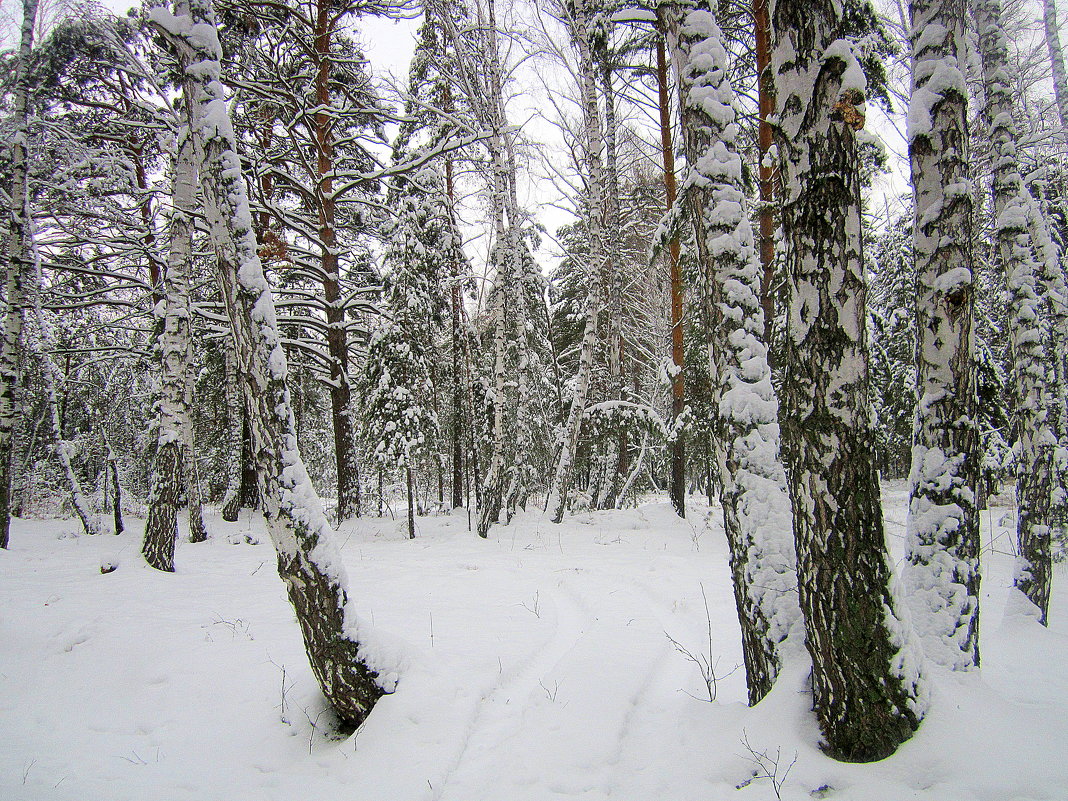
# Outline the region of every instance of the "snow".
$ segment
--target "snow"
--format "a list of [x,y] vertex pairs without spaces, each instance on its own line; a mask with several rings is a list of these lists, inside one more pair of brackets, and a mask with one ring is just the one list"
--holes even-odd
[[[213,540],[178,546],[175,575],[152,571],[139,559],[140,522],[125,535],[75,536],[76,522],[13,520],[11,550],[0,553],[0,799],[301,799],[505,801],[528,799],[773,799],[770,781],[757,778],[744,742],[779,759],[779,774],[797,757],[780,791],[784,801],[824,798],[852,801],[1014,799],[1063,800],[1068,771],[1061,749],[1068,738],[1068,602],[1063,566],[1056,573],[1049,630],[1037,624],[1011,583],[1012,507],[999,506],[983,518],[982,668],[962,675],[929,666],[930,708],[918,734],[890,758],[871,765],[837,764],[819,751],[804,660],[788,660],[774,691],[757,708],[746,708],[740,644],[720,512],[691,497],[689,521],[679,520],[664,502],[625,511],[581,514],[555,527],[539,516],[524,514],[483,541],[467,530],[466,514],[419,519],[417,540],[407,540],[403,519],[365,519],[346,524],[337,537],[367,655],[396,666],[396,692],[382,699],[357,734],[331,740],[325,711],[269,545],[228,545],[229,535],[266,543],[262,522],[248,515],[230,525],[209,514]],[[708,597],[718,698],[710,704],[698,668],[673,648],[666,634],[697,654],[709,644],[702,589]],[[883,487],[893,558],[900,558],[908,489],[900,482]],[[116,572],[100,574],[103,562],[119,563]]]

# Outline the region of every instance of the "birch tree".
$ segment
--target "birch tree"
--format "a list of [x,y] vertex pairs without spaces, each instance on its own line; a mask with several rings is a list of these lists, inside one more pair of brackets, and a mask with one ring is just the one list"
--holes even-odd
[[[157,422],[157,444],[153,461],[152,484],[142,552],[150,566],[165,572],[173,572],[178,510],[181,496],[183,473],[187,486],[193,488],[196,478],[191,474],[192,459],[188,457],[191,429],[187,399],[190,365],[191,314],[189,292],[189,275],[192,260],[193,218],[197,176],[191,131],[184,127],[179,134],[174,162],[173,201],[170,223],[170,250],[164,284],[164,300],[156,314],[162,316],[162,329],[158,344],[160,364]],[[190,526],[195,536],[196,513],[191,507]]]
[[776,138],[782,182],[782,216],[789,303],[783,393],[783,448],[787,459],[798,566],[799,599],[806,626],[806,644],[813,663],[813,705],[829,754],[839,759],[870,762],[891,754],[917,727],[925,705],[918,651],[897,611],[899,603],[890,590],[891,571],[886,549],[871,426],[856,129],[863,125],[864,74],[844,33],[843,5],[827,0],[800,0],[774,3],[771,20],[778,37],[772,59],[780,111]]
[[588,0],[578,0],[564,8],[565,17],[572,43],[578,54],[578,73],[583,132],[582,155],[585,165],[586,200],[589,216],[588,226],[590,270],[589,287],[585,308],[585,324],[577,374],[574,380],[568,415],[559,443],[559,453],[546,500],[546,508],[555,524],[562,521],[573,476],[573,467],[592,377],[600,311],[603,303],[603,263],[606,257],[604,224],[605,204],[605,179],[601,154],[604,149],[603,130],[599,116],[593,50],[596,37],[604,35],[599,29],[606,22],[595,3]]
[[0,344],[0,547],[7,548],[9,539],[11,494],[12,441],[15,422],[15,395],[18,379],[19,342],[23,325],[26,300],[24,284],[29,265],[27,236],[29,232],[27,155],[29,103],[32,86],[29,71],[29,61],[33,46],[34,27],[37,11],[37,0],[24,0],[19,56],[16,64],[14,130],[8,144],[11,167],[11,183],[6,189],[7,200],[5,297],[6,305],[3,340]]
[[728,59],[714,15],[704,8],[668,12],[668,32],[679,82],[682,129],[688,169],[682,190],[696,227],[696,241],[702,276],[700,295],[709,325],[709,373],[712,377],[713,439],[739,619],[741,626],[750,705],[758,703],[769,691],[782,665],[782,641],[802,628],[796,593],[796,562],[790,532],[790,503],[786,488],[786,476],[779,458],[778,402],[771,381],[760,296],[762,269],[751,229],[736,138],[738,126],[734,91],[727,77]]
[[1055,0],[1043,0],[1043,17],[1045,42],[1049,56],[1056,104],[1062,134],[1068,145],[1068,76],[1066,72]]
[[360,648],[361,623],[347,607],[347,576],[319,498],[310,482],[298,447],[287,380],[288,370],[277,327],[273,299],[258,256],[247,193],[221,78],[221,52],[213,10],[208,0],[177,0],[173,13],[164,8],[153,9],[151,19],[179,54],[186,117],[197,151],[207,222],[218,256],[218,279],[233,331],[259,476],[260,496],[270,536],[278,554],[278,567],[300,624],[311,666],[324,694],[342,719],[359,724],[384,692]]
[[972,328],[974,293],[971,217],[972,201],[968,148],[967,95],[963,67],[965,48],[965,3],[958,0],[914,0],[909,4],[912,27],[912,97],[908,120],[914,207],[914,252],[916,261],[917,395],[910,481],[910,504],[906,535],[908,568],[906,572],[914,624],[923,639],[926,656],[951,668],[963,669],[978,665],[979,563],[979,523],[976,499],[979,459],[975,414],[976,399]]
[[1012,363],[1013,416],[1017,435],[1016,452],[1016,479],[1018,552],[1014,584],[1037,608],[1041,622],[1046,623],[1052,578],[1050,509],[1053,487],[1053,435],[1049,418],[1048,361],[1044,346],[1036,244],[1031,233],[1031,221],[1038,210],[1023,186],[1017,154],[1017,136],[1007,64],[1007,41],[1001,22],[1001,0],[974,0],[973,11],[978,29],[986,102],[982,113],[992,144],[995,167],[992,187],[997,258],[1009,296],[1009,321]]

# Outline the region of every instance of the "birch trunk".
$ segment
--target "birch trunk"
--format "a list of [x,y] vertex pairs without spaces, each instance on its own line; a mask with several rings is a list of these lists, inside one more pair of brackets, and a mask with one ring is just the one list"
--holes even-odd
[[25,293],[24,282],[29,269],[27,240],[28,228],[28,174],[27,165],[28,109],[31,86],[28,64],[33,46],[33,38],[38,2],[34,0],[23,0],[23,16],[19,56],[16,66],[14,109],[14,128],[9,144],[11,178],[6,239],[7,249],[5,287],[6,306],[3,339],[0,343],[0,548],[8,548],[11,510],[13,435],[15,421],[15,394],[18,381],[19,342],[24,321]]
[[712,378],[711,407],[718,413],[713,425],[716,462],[723,490],[721,496],[751,706],[759,702],[771,688],[783,663],[780,650],[787,637],[802,630],[796,587],[796,559],[790,534],[790,502],[786,488],[786,476],[779,458],[778,402],[771,380],[760,300],[762,270],[751,229],[736,138],[736,94],[726,77],[729,66],[719,27],[709,10],[682,12],[668,11],[668,32],[679,82],[682,131],[689,168],[683,190],[696,225],[695,236],[701,272],[701,299],[710,323],[709,374]]
[[1056,103],[1063,137],[1068,138],[1068,81],[1060,38],[1056,6],[1055,0],[1043,0],[1043,16],[1045,40],[1050,61]]
[[886,757],[914,733],[924,710],[918,652],[897,612],[898,601],[892,595],[871,426],[857,147],[853,127],[863,119],[855,105],[863,101],[864,76],[848,42],[836,38],[843,25],[841,6],[831,0],[778,1],[772,7],[772,26],[778,37],[772,59],[781,111],[776,136],[783,190],[782,215],[789,300],[783,395],[783,446],[787,459],[797,555],[800,605],[806,621],[806,644],[812,659],[813,704],[830,756],[849,761],[870,761]]
[[228,427],[227,484],[221,505],[222,519],[227,522],[234,522],[238,520],[241,501],[244,407],[241,397],[235,357],[233,352],[234,344],[228,336],[224,351],[225,393]]
[[1030,234],[1029,217],[1034,213],[1033,204],[1022,185],[1017,154],[1017,139],[1007,67],[1007,41],[1001,22],[1000,0],[975,0],[973,8],[978,29],[986,102],[984,115],[994,155],[993,195],[997,252],[1009,297],[1014,413],[1017,434],[1016,453],[1018,555],[1014,584],[1037,608],[1041,622],[1046,625],[1052,576],[1050,515],[1053,437],[1048,417],[1047,358],[1044,348],[1034,242]]
[[148,515],[142,549],[146,561],[157,570],[173,572],[178,511],[184,471],[187,488],[191,535],[196,536],[195,488],[191,468],[191,429],[187,405],[190,377],[190,328],[189,273],[192,257],[193,213],[197,179],[193,139],[188,128],[183,128],[179,134],[174,170],[167,270],[163,282],[163,310],[162,330],[159,339],[160,358],[159,391],[157,415],[158,437],[153,467]]
[[568,417],[560,444],[560,451],[545,505],[555,523],[562,522],[568,495],[573,479],[573,468],[581,427],[591,383],[602,295],[603,265],[606,255],[604,239],[605,181],[600,155],[604,148],[604,139],[597,105],[596,78],[592,50],[594,16],[583,0],[573,9],[567,22],[572,41],[579,54],[579,76],[583,117],[583,155],[586,171],[590,265],[589,288],[585,310],[585,329],[580,351],[579,363]]
[[233,330],[249,416],[253,452],[258,466],[260,495],[268,530],[278,554],[278,567],[301,628],[311,666],[324,694],[341,718],[358,725],[383,693],[374,670],[365,663],[357,638],[361,624],[347,608],[347,578],[323,510],[300,456],[287,382],[288,369],[276,322],[273,299],[258,256],[247,195],[220,73],[221,50],[213,11],[209,0],[177,0],[174,15],[161,8],[152,9],[151,20],[164,32],[177,51],[182,69],[187,118],[197,146],[208,226],[219,256],[219,281]]
[[975,504],[980,460],[978,432],[975,421],[976,403],[972,327],[974,284],[972,244],[972,187],[968,157],[967,90],[964,73],[966,0],[911,0],[910,5],[912,52],[912,79],[909,138],[914,204],[914,250],[916,262],[917,398],[913,435],[909,514],[906,529],[906,581],[914,626],[923,640],[926,657],[955,670],[967,669],[979,665],[978,625],[980,569],[979,515]]
[[491,215],[494,222],[496,241],[494,262],[497,270],[491,302],[494,337],[494,354],[493,415],[491,457],[479,504],[478,535],[485,539],[492,524],[498,521],[505,496],[510,464],[514,459],[514,451],[509,447],[507,425],[509,401],[507,387],[508,381],[509,315],[516,312],[514,263],[508,244],[510,220],[505,219],[508,207],[508,182],[504,134],[505,120],[496,32],[495,5],[491,0],[487,5],[489,18],[483,42],[483,53],[488,70],[488,88],[490,96],[481,102],[483,120],[491,135],[487,141],[491,170]]

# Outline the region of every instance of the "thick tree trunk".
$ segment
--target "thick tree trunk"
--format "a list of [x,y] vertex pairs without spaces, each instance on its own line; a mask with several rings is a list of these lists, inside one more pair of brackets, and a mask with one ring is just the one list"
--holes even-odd
[[986,96],[985,118],[993,148],[995,167],[993,191],[997,252],[1009,297],[1014,413],[1017,438],[1016,476],[1018,552],[1015,585],[1037,607],[1041,621],[1046,624],[1052,578],[1050,505],[1052,492],[1052,454],[1054,442],[1048,415],[1047,358],[1044,347],[1035,248],[1028,221],[1036,211],[1032,200],[1023,188],[1016,148],[1017,136],[1012,114],[1013,104],[1007,69],[1007,41],[1001,22],[1000,0],[975,0],[973,7],[978,30]]
[[723,490],[721,496],[751,705],[759,702],[771,688],[782,664],[781,644],[793,632],[800,637],[801,621],[796,592],[796,564],[790,532],[790,507],[785,474],[779,458],[778,402],[771,381],[760,301],[761,268],[748,217],[736,131],[735,92],[726,77],[729,67],[719,28],[709,10],[693,10],[683,14],[668,10],[667,27],[679,80],[682,129],[689,172],[686,181],[701,271],[701,297],[710,324],[709,373],[713,381],[710,406],[719,413],[713,422],[715,455]]
[[853,762],[885,758],[913,734],[923,713],[923,686],[914,650],[892,594],[871,428],[857,146],[851,123],[859,122],[864,76],[847,42],[836,38],[842,30],[841,7],[830,0],[801,0],[774,4],[772,24],[779,38],[773,55],[781,113],[776,138],[784,190],[782,211],[790,322],[786,342],[782,440],[788,464],[797,558],[800,605],[806,621],[806,643],[813,662],[813,704],[830,756]]
[[[684,308],[684,292],[680,262],[680,245],[677,237],[673,237],[668,245],[670,296],[671,351],[673,370],[671,386],[672,398],[672,418],[676,426],[685,409],[683,312]],[[669,214],[675,204],[677,194],[673,146],[671,133],[670,106],[666,56],[663,36],[657,36],[657,71],[659,116],[665,191],[665,211]],[[670,443],[671,465],[669,493],[673,508],[680,517],[685,517],[686,471],[685,438],[679,431]],[[662,29],[665,5],[658,7],[658,27]]]
[[261,502],[278,556],[278,566],[300,625],[311,666],[325,696],[343,719],[360,724],[383,691],[376,682],[377,674],[366,664],[356,637],[361,624],[347,609],[347,578],[328,523],[299,453],[287,381],[288,369],[275,318],[273,299],[259,260],[245,183],[226,105],[226,89],[220,75],[221,53],[213,11],[208,0],[177,0],[175,16],[160,8],[152,9],[151,18],[177,49],[184,76],[183,85],[187,118],[197,144],[208,227],[219,255],[219,281],[233,330],[249,416],[252,444],[259,470]]
[[916,263],[917,393],[910,479],[910,503],[906,537],[906,579],[913,623],[924,642],[925,656],[955,670],[979,665],[978,623],[979,607],[979,518],[976,501],[980,456],[977,426],[972,327],[974,268],[972,249],[972,189],[968,158],[967,90],[964,78],[966,0],[911,0],[910,5],[912,49],[912,80],[909,140],[914,203],[914,250]]
[[16,65],[14,127],[9,143],[11,184],[8,189],[10,204],[8,210],[5,291],[6,307],[3,340],[0,344],[0,548],[7,548],[9,539],[12,474],[13,433],[15,422],[15,394],[18,382],[19,343],[24,320],[25,293],[24,282],[29,270],[27,239],[28,231],[28,174],[27,170],[28,104],[31,87],[28,65],[33,45],[33,37],[38,0],[23,0],[23,16],[19,57]]

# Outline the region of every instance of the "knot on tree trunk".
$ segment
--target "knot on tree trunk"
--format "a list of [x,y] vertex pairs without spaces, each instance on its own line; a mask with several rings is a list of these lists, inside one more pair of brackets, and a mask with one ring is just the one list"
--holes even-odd
[[851,127],[855,132],[864,128],[866,119],[863,106],[865,98],[860,90],[854,88],[843,91],[831,112],[831,120],[844,122]]

